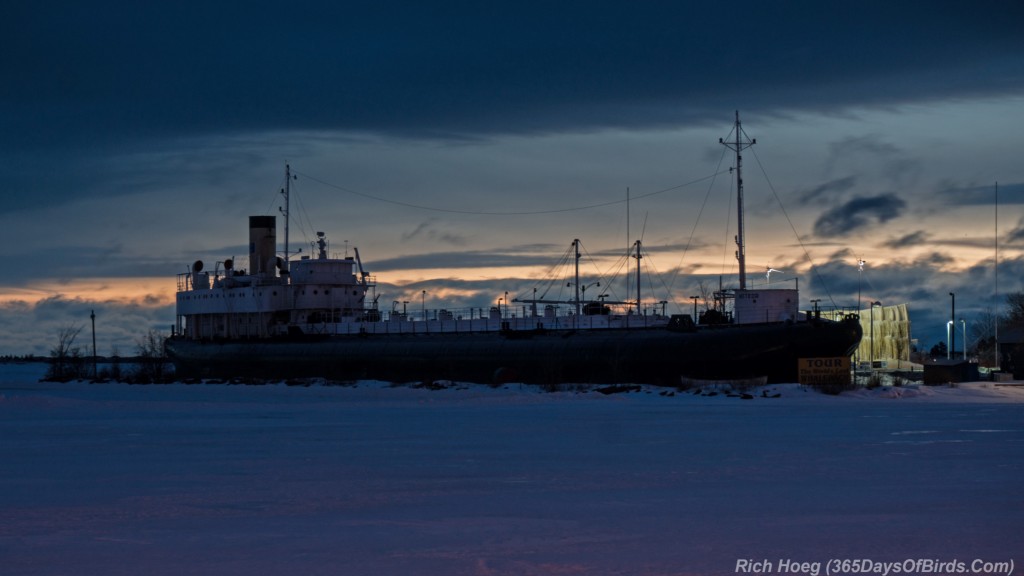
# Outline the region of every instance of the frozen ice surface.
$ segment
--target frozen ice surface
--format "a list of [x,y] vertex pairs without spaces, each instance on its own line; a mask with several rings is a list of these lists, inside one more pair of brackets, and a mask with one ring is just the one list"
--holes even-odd
[[621,574],[626,575],[734,574],[737,559],[778,561],[824,562],[834,558],[969,560],[1024,561],[1021,531],[1024,526],[1024,388],[972,384],[954,388],[902,388],[826,396],[793,385],[768,387],[782,397],[745,400],[725,396],[661,395],[656,387],[626,394],[544,393],[535,388],[466,386],[436,392],[365,381],[354,387],[307,386],[63,384],[39,383],[40,365],[0,365],[0,573],[7,575],[54,574],[445,575]]

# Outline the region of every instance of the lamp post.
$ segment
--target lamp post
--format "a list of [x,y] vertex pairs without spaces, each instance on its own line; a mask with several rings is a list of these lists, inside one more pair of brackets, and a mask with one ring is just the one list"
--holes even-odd
[[423,320],[426,321],[427,319],[425,311],[425,299],[426,291],[422,289],[421,294],[421,312]]
[[861,307],[861,290],[862,278],[864,267],[867,263],[862,259],[858,259],[858,274],[859,272],[858,281],[858,314],[860,313]]
[[951,335],[953,328],[953,320],[949,320],[947,323],[947,360],[951,359]]
[[508,291],[504,291],[504,296],[505,309],[504,313],[503,318],[507,318],[508,314]]
[[693,315],[693,320],[696,325],[697,321],[697,301],[699,297],[700,296],[692,295],[689,298],[693,299],[694,310]]
[[581,286],[581,291],[582,295],[581,298],[584,303],[584,305],[587,301],[585,296],[585,292],[587,288],[591,287],[600,286],[600,282],[596,282],[591,284]]
[[962,329],[962,359],[966,362],[966,325],[965,320],[961,317],[960,321]]
[[869,351],[871,367],[873,371],[875,367],[874,360],[875,353],[874,332],[873,328],[874,322],[873,318],[874,314],[874,308],[882,304],[878,301],[874,301],[870,303],[870,330],[871,334],[870,339],[870,353]]
[[952,292],[948,293],[951,297],[951,306],[950,327],[951,325],[948,354],[948,359],[952,356],[949,356],[955,348],[955,294]]
[[585,293],[587,288],[596,286],[600,287],[600,282],[599,281],[589,284],[569,282],[565,285],[568,287],[577,286],[579,294],[576,302],[577,306],[577,310],[579,310],[579,305],[582,303],[586,304],[586,300]]
[[90,316],[92,327],[92,349],[93,379],[97,379],[97,357],[96,346],[95,323],[95,315],[94,310],[91,310]]

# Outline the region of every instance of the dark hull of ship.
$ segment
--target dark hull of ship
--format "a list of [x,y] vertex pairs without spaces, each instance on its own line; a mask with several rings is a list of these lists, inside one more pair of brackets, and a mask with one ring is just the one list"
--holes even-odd
[[815,321],[704,327],[687,333],[662,329],[619,329],[528,332],[524,331],[467,333],[327,335],[264,339],[206,341],[171,337],[165,346],[181,377],[254,377],[264,379],[315,377],[345,380],[371,379],[397,382],[451,380],[483,383],[643,383],[674,386],[683,378],[718,379],[767,378],[769,382],[797,382],[798,359],[850,356],[863,335],[858,321]]

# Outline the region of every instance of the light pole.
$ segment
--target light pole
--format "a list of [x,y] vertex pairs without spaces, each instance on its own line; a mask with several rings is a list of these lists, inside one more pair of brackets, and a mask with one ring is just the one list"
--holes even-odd
[[699,297],[700,296],[692,295],[689,298],[693,299],[694,312],[693,313],[693,320],[696,325],[697,321],[697,301]]
[[425,299],[426,291],[422,289],[421,294],[421,311],[423,320],[426,321],[427,319],[425,311]]
[[581,286],[582,297],[581,295],[581,297],[584,304],[587,302],[585,295],[585,292],[587,288],[591,287],[600,286],[600,282],[596,282],[591,284]]
[[508,291],[504,291],[504,298],[505,308],[503,318],[507,318],[508,314],[508,307],[509,303],[508,298]]
[[962,317],[960,321],[962,328],[962,359],[966,362],[966,325],[965,321]]
[[953,320],[949,320],[947,323],[947,360],[951,359],[951,334],[953,330]]
[[874,340],[874,332],[873,327],[874,323],[873,319],[874,313],[874,308],[882,304],[878,301],[873,301],[870,305],[870,330],[871,334],[870,339],[870,358],[871,368],[873,371],[875,367],[874,360],[874,353],[875,349]]
[[94,310],[91,310],[90,318],[92,325],[92,341],[93,379],[97,379],[97,359],[96,346],[95,323],[95,315]]
[[952,353],[955,348],[955,294],[952,292],[948,293],[951,297],[951,308],[950,327],[951,325],[949,348],[948,353]]
[[861,307],[861,289],[863,270],[867,262],[862,259],[858,259],[858,270],[859,274],[858,281],[858,314],[860,313]]

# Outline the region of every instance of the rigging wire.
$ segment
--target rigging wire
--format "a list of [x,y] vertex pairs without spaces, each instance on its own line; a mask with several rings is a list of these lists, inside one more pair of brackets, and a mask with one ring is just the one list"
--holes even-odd
[[650,279],[653,277],[658,279],[668,295],[669,301],[675,307],[681,309],[681,307],[674,297],[672,292],[668,285],[665,284],[664,277],[658,271],[654,265],[653,260],[647,250],[643,248],[644,257],[647,261],[647,268],[648,266],[647,276],[648,286],[652,294],[654,291],[654,282]]
[[[588,205],[546,210],[526,211],[484,211],[460,210],[428,206],[404,202],[365,193],[327,182],[307,174],[297,172],[293,173],[331,188],[354,195],[378,201],[416,209],[437,212],[470,215],[501,216],[517,216],[551,214],[579,211],[621,204],[628,200],[617,200]],[[633,199],[650,197],[694,185],[707,180],[715,178],[723,172],[716,173],[693,180],[682,184],[636,196]]]
[[838,308],[825,282],[818,269],[811,258],[808,251],[790,218],[777,192],[771,182],[755,150],[751,147],[750,149],[771,191],[796,238],[797,241],[804,253],[805,257],[810,265],[813,272],[820,282],[833,307]]
[[[544,290],[540,294],[538,299],[546,299],[548,293],[556,284],[557,272],[567,266],[573,256],[572,244],[564,251],[558,261],[549,267],[542,277],[538,279],[528,288],[526,292],[521,292],[515,296],[515,300],[526,299],[526,295],[530,289],[535,289],[540,286],[544,286]],[[560,298],[563,286],[559,285],[559,297]]]
[[[305,207],[297,187],[291,186],[291,192],[296,199],[301,215],[305,217],[305,224],[299,218],[300,230],[304,238],[304,242],[308,246],[314,245],[307,233],[307,226],[310,233],[315,233],[315,229],[313,225],[310,217]],[[312,252],[310,257],[313,257]]]
[[723,148],[722,155],[716,167],[714,176],[709,183],[708,188],[693,226],[690,233],[688,240],[672,278],[668,285],[670,291],[678,278],[687,254],[692,245],[693,240],[702,215],[706,207],[718,175],[731,170],[721,170],[721,166],[724,160],[727,150]]

